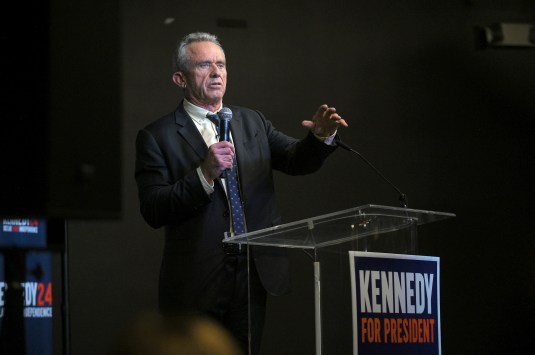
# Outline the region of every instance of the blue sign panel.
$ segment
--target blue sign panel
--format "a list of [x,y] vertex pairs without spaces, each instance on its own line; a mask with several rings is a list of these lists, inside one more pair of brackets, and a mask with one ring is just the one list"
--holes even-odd
[[[55,305],[53,301],[53,286],[52,253],[45,250],[39,251],[29,251],[34,248],[43,249],[46,245],[46,221],[41,219],[3,219],[0,234],[0,304],[0,331],[4,341],[14,341],[10,339],[5,339],[4,335],[9,334],[24,337],[24,343],[19,345],[26,355],[53,355],[53,309]],[[8,293],[18,297],[6,297]],[[12,275],[10,280],[6,280],[7,275]],[[6,312],[9,312],[10,318],[6,317]],[[8,299],[12,303],[7,303]]]
[[1,223],[0,236],[0,247],[34,248],[46,247],[47,243],[46,237],[47,235],[47,230],[46,221],[43,219],[33,219],[28,218],[24,219],[0,219]]
[[351,278],[352,284],[354,354],[362,355],[377,354],[416,354],[441,355],[440,322],[440,302],[439,257],[434,257],[350,251]]

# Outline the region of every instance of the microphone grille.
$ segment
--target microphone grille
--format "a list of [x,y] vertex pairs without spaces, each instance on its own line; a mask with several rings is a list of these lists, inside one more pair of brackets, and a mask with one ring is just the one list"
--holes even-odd
[[220,120],[224,120],[229,121],[232,119],[232,112],[228,107],[224,107],[217,113],[220,119]]

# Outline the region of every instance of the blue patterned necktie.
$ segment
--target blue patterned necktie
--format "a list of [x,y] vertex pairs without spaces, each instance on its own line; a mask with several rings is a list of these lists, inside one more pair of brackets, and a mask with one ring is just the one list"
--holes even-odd
[[[226,180],[227,194],[231,212],[232,228],[234,234],[242,234],[246,232],[245,221],[242,202],[241,200],[237,175],[237,170],[236,155],[233,160],[233,165],[231,170],[226,170],[223,174]],[[219,119],[217,115],[209,112],[206,117],[216,124],[216,129],[219,130]]]
[[215,129],[217,133],[217,135],[216,139],[219,139],[219,118],[217,115],[210,112],[208,112],[206,116],[215,126]]
[[238,184],[237,174],[237,170],[236,157],[234,157],[232,169],[225,172],[226,174],[227,191],[231,210],[231,216],[232,220],[233,230],[235,234],[242,234],[246,232],[244,215],[243,210],[242,202],[240,196]]

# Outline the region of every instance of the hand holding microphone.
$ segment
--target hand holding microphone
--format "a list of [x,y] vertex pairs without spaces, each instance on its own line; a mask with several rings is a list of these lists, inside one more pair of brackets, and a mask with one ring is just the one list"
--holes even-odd
[[234,156],[235,153],[233,144],[230,141],[230,121],[232,118],[232,112],[229,108],[223,107],[217,114],[219,121],[218,127],[219,129],[219,142],[214,144],[209,147],[208,153],[206,158],[200,166],[206,180],[211,183],[222,175],[224,171],[232,169]]

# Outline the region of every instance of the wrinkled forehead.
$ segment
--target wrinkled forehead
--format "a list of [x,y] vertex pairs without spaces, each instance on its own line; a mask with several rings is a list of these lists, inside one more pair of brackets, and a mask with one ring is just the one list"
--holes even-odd
[[200,42],[194,42],[190,43],[187,47],[187,51],[189,55],[190,60],[194,62],[201,61],[211,61],[215,62],[220,61],[225,61],[225,54],[222,48],[215,43],[206,41]]

